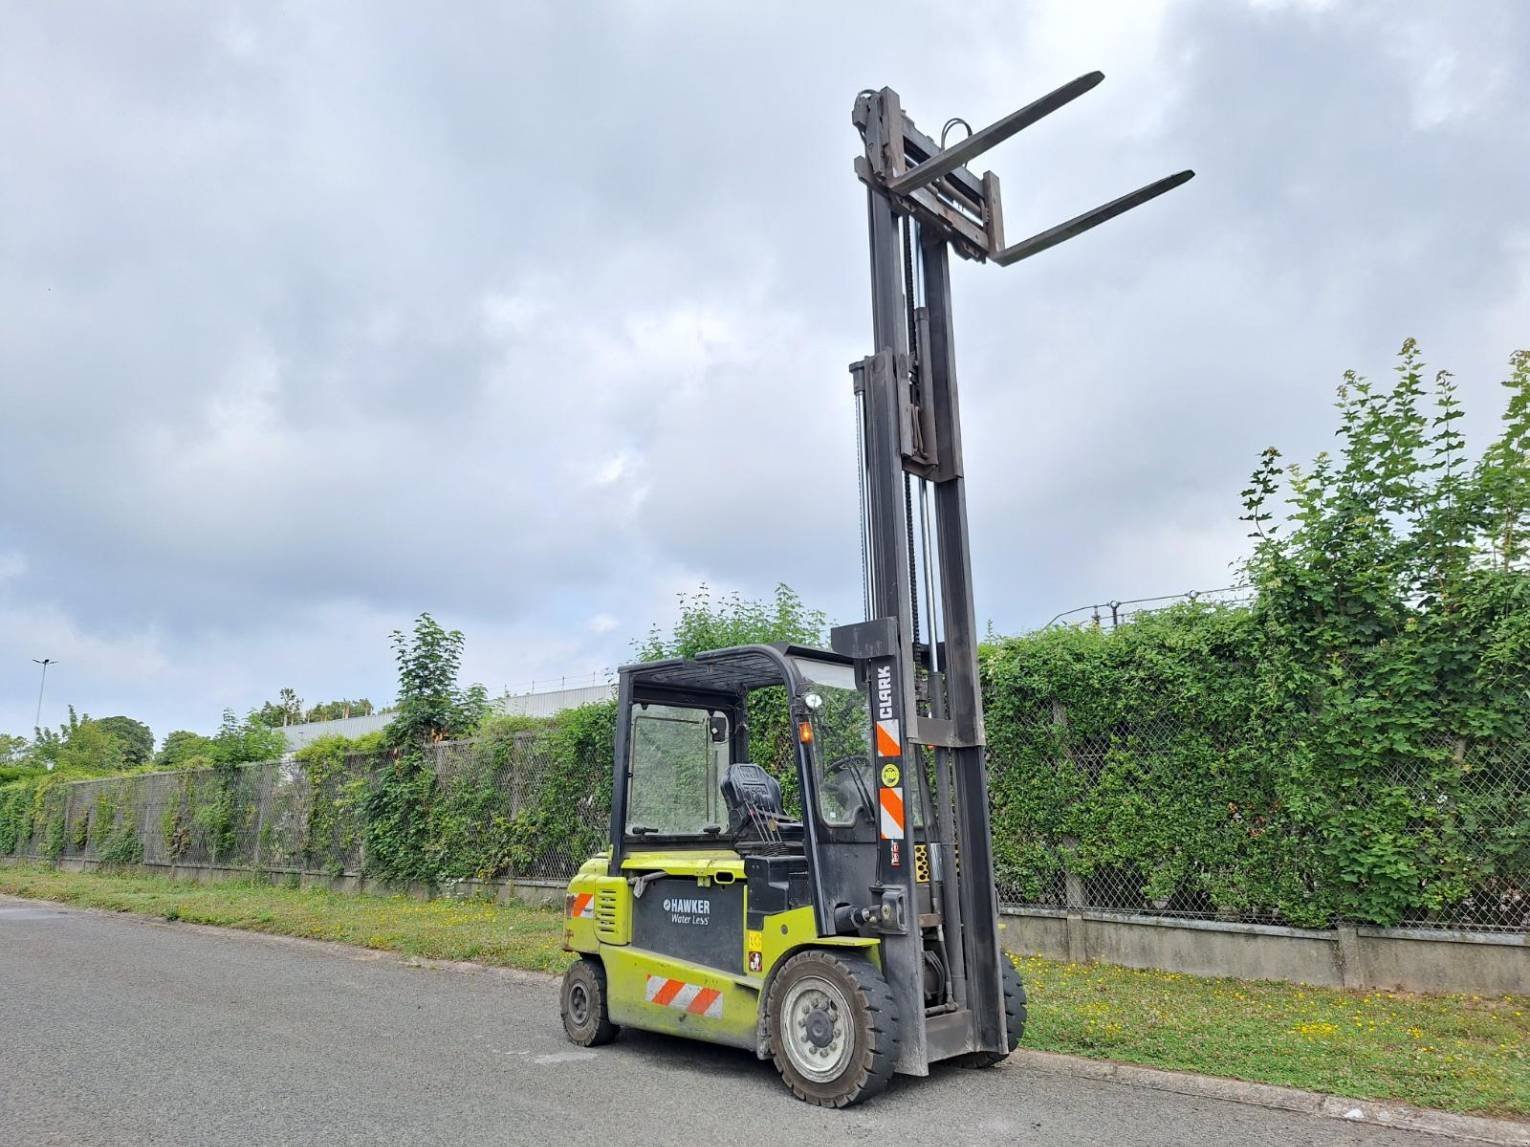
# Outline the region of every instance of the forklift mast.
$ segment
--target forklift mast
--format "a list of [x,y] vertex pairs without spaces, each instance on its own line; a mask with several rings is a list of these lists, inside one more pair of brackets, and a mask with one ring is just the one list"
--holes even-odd
[[[1007,1051],[985,759],[985,742],[955,363],[950,256],[1008,266],[1074,237],[1191,179],[1190,170],[1166,177],[1014,244],[1006,243],[998,176],[971,172],[967,162],[1098,85],[1104,75],[1093,71],[974,133],[962,120],[949,120],[938,141],[917,129],[891,88],[859,93],[851,117],[865,144],[854,170],[867,189],[874,352],[851,366],[858,421],[864,622],[834,629],[831,648],[865,666],[873,711],[879,826],[876,929],[881,932],[884,973],[903,1019],[898,1071],[925,1075],[928,1063],[973,1051]],[[928,874],[937,901],[921,905],[915,868]],[[946,137],[958,124],[967,136],[946,146]],[[931,995],[932,975],[945,985]]]

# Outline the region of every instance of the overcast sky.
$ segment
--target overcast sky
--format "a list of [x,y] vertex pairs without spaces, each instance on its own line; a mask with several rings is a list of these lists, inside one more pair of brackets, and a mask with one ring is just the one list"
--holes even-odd
[[849,362],[871,351],[863,201],[849,110],[858,89],[891,85],[927,132],[958,114],[978,126],[1095,67],[1105,85],[984,158],[1004,179],[1007,230],[1016,238],[1173,170],[1195,167],[1196,181],[1133,214],[1013,269],[957,264],[954,279],[978,618],[1013,633],[1079,604],[1228,585],[1244,545],[1237,493],[1264,445],[1304,459],[1332,441],[1332,391],[1345,367],[1384,376],[1406,335],[1458,375],[1478,448],[1497,420],[1509,352],[1530,343],[1530,5],[1317,3],[605,4],[15,3],[0,10],[0,732],[31,730],[40,657],[53,657],[43,722],[62,721],[65,706],[202,730],[291,686],[309,701],[394,692],[387,634],[424,609],[468,634],[466,674],[496,690],[612,666],[697,583],[759,596],[783,580],[841,621],[860,609]]

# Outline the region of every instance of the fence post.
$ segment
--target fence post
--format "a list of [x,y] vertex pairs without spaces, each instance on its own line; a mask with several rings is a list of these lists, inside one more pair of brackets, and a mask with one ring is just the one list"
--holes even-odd
[[263,772],[269,766],[260,765],[256,766],[248,766],[248,771],[254,778],[257,787],[258,795],[254,845],[250,863],[252,868],[258,870],[261,865],[262,837],[266,814],[266,805],[269,788],[261,775],[254,773],[257,768]]
[[150,860],[149,843],[150,839],[149,830],[151,797],[157,781],[155,773],[144,777],[133,786],[135,804],[134,813],[135,832],[139,841],[140,865],[144,864]]
[[[523,755],[527,749],[526,733],[518,732],[511,735],[507,761],[506,775],[509,788],[509,810],[512,824],[518,816],[522,808],[521,789],[525,773]],[[512,850],[507,856],[505,877],[508,886],[512,889],[519,875]]]
[[1367,987],[1359,953],[1359,941],[1357,928],[1352,923],[1339,923],[1335,929],[1336,947],[1335,951],[1342,987],[1352,989],[1358,989]]

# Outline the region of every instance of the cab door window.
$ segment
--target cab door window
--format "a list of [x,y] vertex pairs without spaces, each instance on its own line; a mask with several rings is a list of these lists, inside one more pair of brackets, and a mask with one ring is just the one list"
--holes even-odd
[[704,709],[649,704],[636,706],[632,711],[630,771],[626,829],[629,836],[693,836],[716,835],[727,822],[719,780],[726,766],[727,747],[726,722],[722,714]]

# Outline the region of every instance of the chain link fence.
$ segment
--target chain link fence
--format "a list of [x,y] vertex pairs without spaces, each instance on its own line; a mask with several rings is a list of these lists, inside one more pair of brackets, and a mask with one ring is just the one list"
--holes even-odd
[[[336,765],[281,761],[227,768],[139,774],[56,785],[43,794],[12,854],[27,858],[241,869],[264,872],[351,876],[366,873],[366,807],[390,758],[386,755],[349,754]],[[435,777],[432,805],[451,828],[433,842],[447,869],[454,854],[485,856],[485,838],[495,837],[505,842],[492,871],[463,872],[456,875],[565,882],[591,854],[604,846],[609,824],[609,802],[586,790],[566,804],[550,783],[557,764],[545,742],[532,732],[492,741],[454,741],[433,745],[427,758]]]
[[[1368,891],[1376,904],[1389,891],[1403,907],[1387,922],[1402,928],[1530,932],[1530,745],[1432,736],[1390,760],[1366,761],[1348,791],[1328,793],[1301,774],[1302,747],[1272,770],[1259,742],[1204,716],[1160,712],[1103,728],[1074,729],[1066,708],[1056,703],[1003,730],[1003,749],[989,748],[997,887],[1006,906],[1142,917],[1194,919],[1307,927],[1376,921],[1322,907],[1351,892]],[[1387,816],[1372,829],[1367,814],[1385,804]],[[1328,822],[1345,824],[1344,834],[1327,828]]]
[[[1061,706],[1036,714],[1019,751],[991,751],[997,875],[1002,901],[1014,907],[1278,924],[1303,923],[1260,902],[1259,880],[1301,888],[1320,841],[1298,839],[1260,794],[1239,793],[1240,746],[1215,744],[1213,729],[1161,716],[1147,722],[1074,736]],[[389,758],[353,754],[326,765],[278,761],[229,769],[143,774],[57,785],[43,794],[13,852],[25,857],[343,876],[366,873],[366,807]],[[433,808],[448,814],[431,844],[448,879],[473,877],[564,882],[607,839],[610,799],[590,778],[609,774],[609,762],[590,760],[574,771],[534,732],[493,740],[448,742],[432,747]],[[1412,803],[1416,838],[1398,842],[1404,860],[1428,858],[1433,908],[1406,912],[1398,922],[1411,927],[1530,931],[1530,747],[1443,741],[1413,776],[1391,776],[1385,797]]]
[[433,748],[438,801],[463,813],[453,821],[481,835],[472,845],[465,841],[459,852],[474,852],[496,869],[476,875],[502,875],[512,879],[566,882],[591,855],[607,847],[610,821],[610,799],[583,781],[590,775],[610,776],[611,760],[585,761],[572,778],[547,740],[532,733],[519,733],[508,741],[490,742],[467,740],[441,743]]

